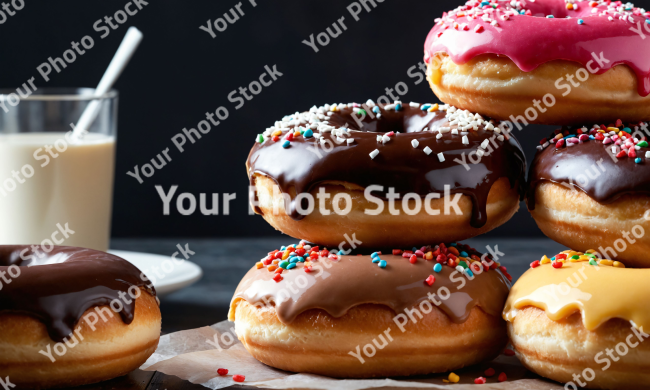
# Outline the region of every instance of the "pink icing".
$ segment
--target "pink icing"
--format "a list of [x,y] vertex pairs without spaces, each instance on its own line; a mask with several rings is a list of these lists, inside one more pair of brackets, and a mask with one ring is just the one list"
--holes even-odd
[[[650,17],[650,13],[642,9],[627,6],[619,1],[575,1],[578,10],[568,10],[566,0],[519,0],[512,7],[510,1],[499,0],[481,1],[473,0],[435,20],[436,24],[428,35],[425,45],[425,61],[429,62],[438,52],[447,53],[455,64],[463,64],[480,54],[495,54],[508,56],[522,71],[529,72],[546,62],[559,59],[577,62],[586,67],[593,73],[601,74],[619,64],[626,64],[637,74],[638,92],[643,97],[650,95],[650,25],[645,21]],[[601,54],[609,63],[601,61]],[[551,14],[555,18],[546,18]],[[579,18],[584,24],[579,24]]]

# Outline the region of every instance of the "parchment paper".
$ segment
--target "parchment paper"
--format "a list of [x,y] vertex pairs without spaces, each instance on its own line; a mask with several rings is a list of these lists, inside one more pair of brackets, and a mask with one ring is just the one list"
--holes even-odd
[[[237,384],[261,388],[282,389],[330,389],[353,390],[379,388],[423,388],[465,390],[493,389],[498,390],[560,390],[564,387],[554,382],[546,381],[526,370],[515,357],[501,356],[491,362],[455,371],[460,377],[459,384],[446,384],[441,380],[447,378],[448,374],[441,374],[413,377],[374,379],[349,379],[343,380],[308,374],[297,374],[275,369],[261,363],[252,357],[234,335],[234,322],[224,321],[211,326],[178,332],[162,336],[157,350],[140,369],[147,371],[159,371],[168,375],[173,375],[211,389],[219,389]],[[487,384],[473,385],[475,377],[484,376],[484,371],[490,367],[495,369],[496,374],[488,379]],[[497,383],[497,375],[504,371],[508,377],[507,382]],[[234,382],[231,376],[236,374],[244,375],[246,379],[243,383]],[[225,368],[229,370],[228,376],[218,376],[217,368]]]

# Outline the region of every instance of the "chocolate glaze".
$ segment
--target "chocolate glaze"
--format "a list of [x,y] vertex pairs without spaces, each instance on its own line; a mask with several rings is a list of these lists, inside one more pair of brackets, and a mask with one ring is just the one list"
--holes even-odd
[[[511,285],[498,270],[492,270],[476,275],[473,280],[469,280],[451,267],[444,265],[440,273],[431,272],[435,262],[420,259],[413,265],[404,257],[392,255],[380,255],[389,264],[383,269],[373,264],[370,256],[340,256],[340,261],[332,261],[324,257],[312,263],[312,273],[304,273],[304,264],[300,263],[293,269],[282,273],[283,280],[277,283],[272,279],[275,273],[253,267],[244,277],[237,288],[231,306],[230,318],[234,320],[233,304],[242,299],[253,305],[274,305],[279,319],[282,323],[289,324],[300,314],[311,309],[322,309],[335,318],[343,316],[353,307],[364,304],[376,304],[386,306],[398,313],[411,309],[432,294],[442,303],[438,306],[454,323],[462,323],[467,320],[472,308],[478,306],[489,315],[500,316]],[[442,286],[448,288],[452,295],[446,300],[441,300],[437,293]],[[434,285],[430,286],[424,282],[432,273],[435,277]],[[465,280],[466,284],[461,288],[460,280]]]
[[[531,165],[528,179],[530,184],[527,194],[528,209],[534,210],[535,204],[535,190],[538,183],[545,181],[561,184],[581,190],[593,199],[604,204],[612,202],[624,194],[650,194],[650,171],[647,160],[640,164],[635,163],[633,158],[624,158],[618,159],[610,153],[612,144],[603,145],[602,141],[591,140],[584,143],[558,149],[551,145],[543,150],[537,152]],[[583,178],[578,179],[578,174],[587,177],[586,182]]]
[[[14,313],[25,314],[36,318],[44,324],[52,340],[60,342],[72,333],[76,324],[88,308],[110,304],[113,300],[118,299],[125,308],[118,313],[126,325],[134,320],[135,301],[127,294],[130,286],[146,287],[145,281],[140,276],[140,271],[130,263],[123,259],[107,253],[89,249],[63,246],[56,246],[49,253],[37,252],[44,257],[39,257],[26,245],[0,245],[0,274],[4,276],[0,293],[0,315],[4,313]],[[11,278],[9,271],[11,264],[19,267],[20,273],[17,277]],[[125,293],[130,304],[119,298],[119,293]],[[152,286],[146,290],[155,296],[155,292]],[[15,269],[11,272],[16,275]]]
[[[613,15],[601,15],[592,12],[595,8],[600,13],[607,10],[607,5],[602,4],[594,8],[589,5],[590,1],[577,1],[578,10],[567,10],[565,0],[539,0],[521,2],[533,15],[512,15],[505,21],[497,16],[491,17],[498,22],[499,26],[493,26],[479,17],[471,21],[465,16],[450,15],[452,20],[436,24],[430,32],[425,43],[425,61],[428,62],[439,52],[447,53],[456,64],[464,64],[480,54],[494,54],[508,56],[523,72],[530,72],[542,64],[554,60],[564,60],[573,61],[585,66],[591,61],[591,69],[599,68],[595,74],[601,74],[619,64],[625,64],[635,72],[638,82],[638,94],[644,97],[650,95],[650,40],[642,38],[639,33],[632,30],[639,28],[643,34],[647,35],[645,16],[640,14],[631,16],[634,22],[624,21]],[[499,1],[500,16],[505,11],[512,8],[509,1]],[[468,23],[468,30],[454,29],[451,22],[457,20],[459,24]],[[597,63],[591,53],[603,54],[607,62]],[[484,30],[479,33],[474,32],[476,25],[481,25]],[[583,18],[584,24],[577,24],[578,18]],[[546,15],[555,15],[554,19],[547,19]],[[613,16],[613,21],[608,20],[608,16]]]
[[[469,145],[462,144],[462,136],[445,133],[439,140],[432,131],[422,131],[426,126],[431,130],[450,126],[444,111],[427,112],[405,105],[401,111],[381,110],[381,119],[373,119],[367,114],[361,127],[353,120],[351,107],[343,109],[330,115],[329,124],[338,128],[345,127],[351,130],[350,138],[355,140],[351,145],[337,143],[332,133],[321,133],[334,147],[329,153],[319,147],[322,158],[312,151],[320,144],[315,138],[306,139],[302,137],[293,140],[288,150],[282,147],[282,140],[276,143],[267,138],[262,144],[256,143],[249,154],[247,165],[251,186],[255,185],[255,174],[265,175],[277,183],[283,193],[289,193],[293,187],[296,194],[309,192],[320,183],[328,181],[344,181],[366,187],[372,185],[383,185],[386,191],[392,186],[398,194],[415,193],[425,196],[431,192],[444,194],[444,185],[451,185],[451,194],[460,193],[469,196],[473,203],[471,226],[479,228],[487,222],[486,206],[488,194],[493,184],[502,176],[508,178],[512,187],[516,185],[522,196],[526,166],[524,154],[517,140],[512,135],[501,141],[494,138],[492,142],[498,146],[495,151],[482,157],[476,165],[471,164],[466,156],[471,152],[475,152],[483,141],[499,135],[482,127],[468,133]],[[400,131],[390,142],[383,144],[377,141],[377,134]],[[305,217],[296,211],[293,199],[288,208],[291,217],[296,220]],[[470,167],[468,172],[456,159],[462,160],[463,152]],[[372,160],[369,155],[376,148],[380,154]],[[444,153],[445,161],[441,163],[436,155],[440,152]],[[429,155],[425,154],[423,149],[428,146],[434,151]],[[419,146],[414,149],[410,142],[415,139],[419,141]],[[374,196],[385,198],[385,193],[373,192]]]

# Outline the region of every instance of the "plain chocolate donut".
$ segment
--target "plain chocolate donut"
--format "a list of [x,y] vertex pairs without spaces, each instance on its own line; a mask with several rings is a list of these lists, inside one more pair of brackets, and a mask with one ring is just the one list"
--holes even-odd
[[0,293],[0,377],[7,377],[19,388],[46,388],[75,386],[103,381],[126,374],[142,365],[157,347],[160,334],[161,316],[153,287],[147,286],[138,269],[127,261],[111,254],[84,248],[56,246],[49,252],[33,251],[30,246],[0,246],[0,271],[5,277]]

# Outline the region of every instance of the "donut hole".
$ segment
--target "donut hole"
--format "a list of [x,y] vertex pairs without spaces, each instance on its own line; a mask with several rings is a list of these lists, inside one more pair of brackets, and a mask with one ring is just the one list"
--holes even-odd
[[445,120],[444,112],[440,111],[429,112],[427,111],[411,112],[406,116],[404,110],[392,110],[383,112],[379,121],[375,113],[369,112],[366,108],[358,114],[351,112],[337,112],[330,116],[329,121],[330,124],[337,127],[346,127],[351,130],[369,132],[386,133],[390,132],[401,133],[409,133],[420,132],[438,122]]
[[61,263],[65,262],[69,257],[78,252],[64,252],[56,250],[51,252],[51,250],[59,247],[52,246],[49,252],[48,248],[41,245],[35,245],[28,247],[23,245],[19,246],[8,245],[6,246],[0,246],[0,266],[11,267],[9,266],[28,267]]

